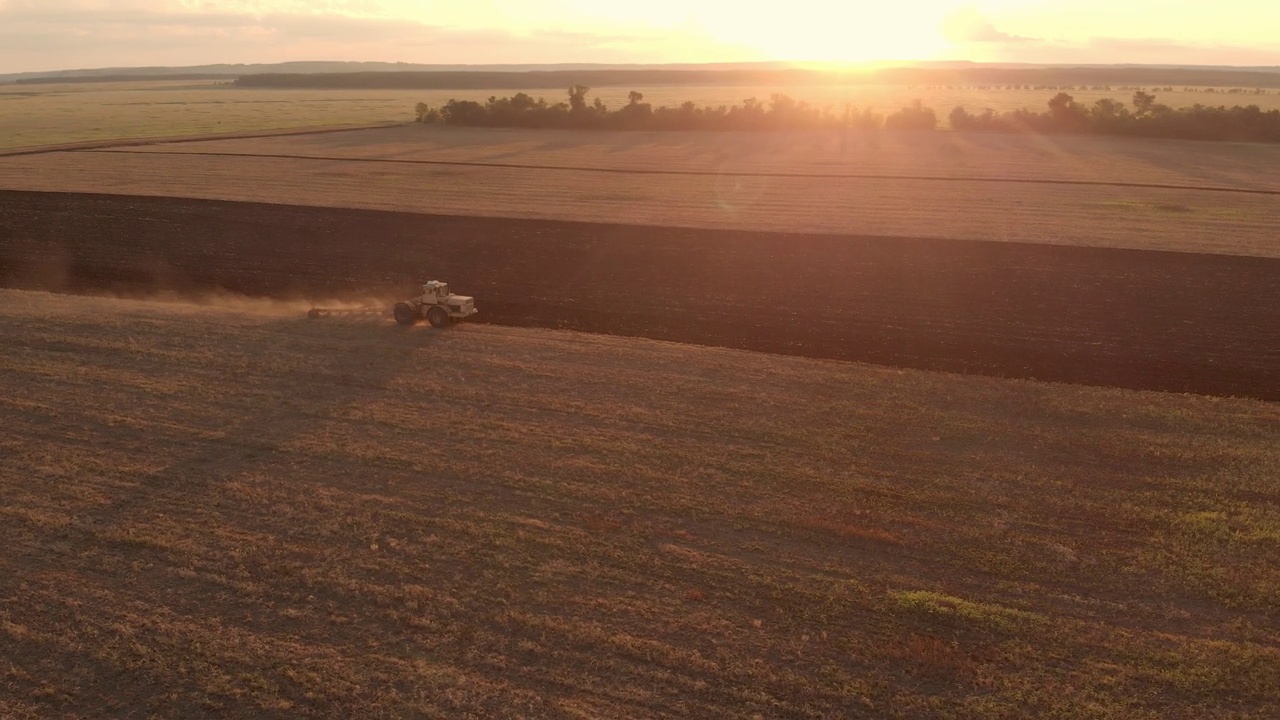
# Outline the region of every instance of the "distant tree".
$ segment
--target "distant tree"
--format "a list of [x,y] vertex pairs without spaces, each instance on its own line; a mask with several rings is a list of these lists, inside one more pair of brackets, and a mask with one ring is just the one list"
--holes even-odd
[[450,125],[471,126],[483,126],[489,124],[489,115],[485,106],[473,101],[465,101],[451,100],[441,109],[441,114],[445,123]]
[[859,111],[854,111],[848,108],[844,122],[846,128],[862,130],[877,130],[883,128],[885,120],[883,116],[874,112],[869,107]]
[[1054,129],[1071,131],[1085,129],[1088,124],[1088,117],[1087,110],[1068,93],[1060,92],[1051,99],[1048,104],[1049,110],[1049,120]]
[[612,119],[614,125],[626,128],[642,129],[651,126],[653,110],[651,104],[642,102],[644,95],[636,90],[628,93],[628,104],[613,115]]
[[1125,132],[1132,127],[1132,118],[1128,110],[1123,103],[1110,98],[1104,98],[1097,101],[1089,111],[1089,119],[1093,131],[1111,134],[1115,134]]
[[419,102],[415,107],[416,122],[427,124],[437,124],[441,122],[442,118],[440,111],[424,103]]
[[500,98],[490,97],[484,106],[489,124],[500,126],[515,126],[532,127],[541,125],[546,109],[546,104],[544,100],[534,98],[526,93],[521,92],[509,97]]
[[730,128],[744,130],[762,129],[765,125],[765,107],[756,97],[751,97],[744,100],[742,105],[729,107],[725,122]]
[[890,115],[885,118],[885,128],[895,130],[936,130],[938,122],[935,111],[931,108],[925,107],[920,99],[915,99],[910,106]]
[[1063,115],[1074,102],[1074,97],[1065,92],[1059,92],[1048,102],[1049,110],[1051,115]]
[[1135,109],[1133,114],[1138,117],[1142,117],[1150,113],[1155,102],[1156,98],[1155,96],[1139,90],[1134,93],[1132,101]]
[[582,85],[575,85],[568,89],[570,111],[574,113],[580,113],[586,111],[587,107],[586,99],[586,95],[590,88]]
[[1097,101],[1091,111],[1093,117],[1108,118],[1114,117],[1128,113],[1123,103],[1110,98],[1104,98]]

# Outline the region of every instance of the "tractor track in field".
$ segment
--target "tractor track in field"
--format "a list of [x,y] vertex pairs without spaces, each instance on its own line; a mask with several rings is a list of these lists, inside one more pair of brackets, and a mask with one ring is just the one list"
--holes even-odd
[[[856,173],[831,173],[755,171],[689,170],[652,168],[612,168],[608,167],[393,158],[368,158],[270,153],[256,153],[144,150],[117,149],[133,145],[77,148],[89,152],[140,155],[219,157],[310,161],[508,169],[634,175],[813,179],[836,179],[1013,184],[1110,187],[1280,196],[1280,189],[1185,185],[1178,184],[1034,178]],[[149,141],[136,146],[159,144]],[[196,139],[182,142],[200,142]]]
[[154,197],[4,191],[0,193],[0,284],[70,292],[96,291],[200,293],[215,289],[280,298],[408,297],[424,275],[449,281],[459,292],[476,296],[482,322],[570,329],[894,366],[1131,388],[1280,400],[1280,259],[995,242],[734,231],[437,215]]
[[160,137],[87,141],[5,149],[0,148],[0,158],[83,151],[109,151],[113,149],[168,144],[181,144],[223,140],[238,140],[311,135],[320,135],[394,127],[400,123],[368,125],[306,128],[287,128],[283,129],[194,135],[188,136]]

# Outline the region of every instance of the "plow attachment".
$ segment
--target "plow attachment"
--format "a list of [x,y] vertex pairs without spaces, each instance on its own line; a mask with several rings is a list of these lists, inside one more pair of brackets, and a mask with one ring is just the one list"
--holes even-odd
[[307,314],[308,318],[313,319],[318,319],[333,316],[386,316],[390,315],[390,308],[379,306],[366,306],[355,308],[320,308],[314,307],[309,310]]

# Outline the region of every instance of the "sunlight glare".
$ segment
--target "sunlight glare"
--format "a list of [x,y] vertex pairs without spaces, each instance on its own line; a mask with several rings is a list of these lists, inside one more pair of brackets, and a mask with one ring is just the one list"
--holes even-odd
[[920,15],[914,7],[895,11],[891,8],[883,8],[870,12],[860,8],[822,5],[813,13],[790,13],[780,18],[776,12],[747,12],[726,16],[708,28],[717,39],[744,44],[759,49],[764,59],[835,63],[858,63],[889,60],[927,60],[938,56],[949,47],[935,22]]

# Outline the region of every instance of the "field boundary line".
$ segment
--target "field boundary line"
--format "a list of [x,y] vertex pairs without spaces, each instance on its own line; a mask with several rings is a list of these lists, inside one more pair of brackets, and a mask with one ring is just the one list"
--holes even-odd
[[384,123],[368,125],[348,126],[326,126],[311,128],[283,128],[275,130],[250,131],[201,135],[118,139],[67,143],[6,149],[0,149],[0,158],[77,151],[107,151],[118,148],[137,147],[165,144],[180,144],[219,140],[232,140],[328,134],[395,127],[403,123]]
[[[689,170],[644,168],[621,168],[466,161],[398,159],[394,158],[362,158],[264,153],[208,152],[168,152],[161,150],[124,150],[125,144],[112,146],[71,149],[103,153],[142,155],[228,157],[339,162],[446,166],[638,175],[740,177],[811,179],[853,179],[940,182],[969,182],[1113,187],[1248,194],[1280,196],[1280,189],[1242,188],[1114,181],[1041,178],[979,177],[861,173],[823,173]],[[201,140],[184,140],[183,142],[196,142]],[[226,139],[253,139],[246,137]],[[137,145],[159,144],[152,142]]]

